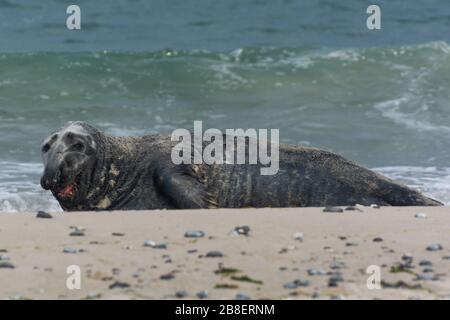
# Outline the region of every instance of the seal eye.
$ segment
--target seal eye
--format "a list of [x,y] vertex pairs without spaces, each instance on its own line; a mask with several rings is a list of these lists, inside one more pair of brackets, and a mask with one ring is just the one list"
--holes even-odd
[[73,148],[74,152],[75,151],[81,152],[84,148],[84,147],[83,143],[79,142],[78,142],[74,144],[72,148]]
[[44,153],[48,152],[49,148],[50,150],[50,146],[47,142],[42,148],[42,152]]

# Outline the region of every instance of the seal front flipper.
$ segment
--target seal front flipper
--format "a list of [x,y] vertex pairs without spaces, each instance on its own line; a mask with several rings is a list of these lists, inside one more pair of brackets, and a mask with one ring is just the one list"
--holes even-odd
[[203,184],[195,175],[195,173],[189,165],[180,165],[178,166],[164,168],[160,168],[154,171],[154,176],[156,187],[162,194],[168,198],[173,206],[180,209],[189,209],[208,208],[215,207],[215,203],[208,195]]

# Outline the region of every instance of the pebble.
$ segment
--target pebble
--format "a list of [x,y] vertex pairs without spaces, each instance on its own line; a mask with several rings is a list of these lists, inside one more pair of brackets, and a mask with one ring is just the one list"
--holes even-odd
[[186,231],[184,235],[185,237],[190,238],[198,238],[206,236],[204,235],[206,234],[202,231],[196,230],[192,230],[190,231]]
[[148,247],[153,247],[157,244],[153,241],[149,240],[145,240],[143,244],[143,246]]
[[169,274],[164,274],[160,276],[160,279],[163,280],[171,280],[175,278],[175,275],[172,273],[167,273]]
[[331,287],[337,287],[339,282],[343,282],[343,277],[339,275],[335,275],[331,277],[330,277],[328,282],[328,286]]
[[206,255],[206,257],[211,258],[223,257],[223,253],[219,251],[209,251]]
[[5,261],[10,260],[10,257],[9,256],[0,254],[0,261]]
[[426,248],[427,251],[438,251],[443,249],[442,245],[438,243],[433,243],[435,244],[431,244],[428,246]]
[[445,260],[450,260],[450,256],[446,255],[448,256],[443,256],[442,259]]
[[242,226],[238,226],[234,228],[234,232],[238,234],[239,235],[243,235],[248,236],[250,231],[250,227],[246,225]]
[[38,211],[37,216],[36,214],[36,218],[40,218],[49,219],[53,218],[52,215],[44,211]]
[[431,274],[420,274],[422,275],[418,275],[415,280],[421,281],[419,280],[425,281],[429,281],[438,280],[438,279],[435,275]]
[[16,267],[13,264],[7,261],[0,261],[0,269],[13,269]]
[[342,208],[336,207],[328,206],[323,209],[323,212],[340,213],[344,211]]
[[428,216],[424,213],[418,213],[413,217],[420,219],[426,219],[427,217]]
[[363,211],[359,208],[355,206],[349,206],[347,207],[343,210],[348,211],[357,211],[361,212]]
[[202,290],[198,292],[197,291],[196,295],[199,299],[203,299],[207,298],[209,294],[207,290]]
[[175,294],[176,297],[179,298],[184,298],[188,296],[188,295],[187,291],[183,290],[181,291],[177,291]]
[[284,287],[284,288],[289,289],[295,289],[299,287],[306,287],[310,285],[310,281],[308,280],[307,280],[298,279],[291,282],[285,284]]
[[118,236],[121,237],[126,235],[123,233],[118,232],[114,232],[113,231],[112,236]]
[[419,262],[419,266],[431,266],[433,265],[431,261],[427,260],[422,260]]
[[77,250],[73,248],[69,247],[66,247],[63,249],[63,253],[67,253],[76,254],[77,252]]
[[235,300],[250,300],[251,298],[247,295],[242,293],[238,293],[237,295],[236,293]]
[[348,247],[354,246],[358,246],[358,243],[356,242],[347,242],[346,245]]
[[85,233],[83,231],[79,230],[75,230],[73,231],[68,235],[71,236],[85,236]]
[[330,264],[330,268],[334,270],[341,269],[346,267],[345,263],[341,261],[334,261]]
[[381,207],[377,204],[371,204],[370,207],[373,208],[378,209]]
[[316,269],[310,268],[312,269],[308,269],[307,272],[309,276],[322,275],[326,275],[326,271],[321,269]]
[[115,281],[117,282],[115,282],[109,286],[109,289],[122,288],[126,288],[130,287],[130,284],[129,284],[125,282]]
[[302,232],[298,232],[293,234],[293,239],[298,241],[303,242],[304,238],[304,236]]
[[426,267],[421,271],[424,273],[433,273],[434,271],[434,269],[430,267]]
[[402,254],[401,260],[407,262],[407,263],[411,263],[413,260],[413,256],[409,254],[404,254],[403,256]]
[[379,237],[377,237],[373,239],[373,242],[382,242],[383,240],[383,238]]

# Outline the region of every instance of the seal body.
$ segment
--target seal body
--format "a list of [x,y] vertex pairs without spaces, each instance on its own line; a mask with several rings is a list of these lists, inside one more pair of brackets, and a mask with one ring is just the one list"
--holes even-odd
[[152,135],[137,137],[117,137],[106,135],[87,123],[73,122],[52,133],[42,144],[42,156],[45,168],[41,181],[42,188],[51,190],[63,209],[68,211],[97,210],[178,209],[201,208],[283,207],[365,205],[376,204],[386,206],[442,205],[437,201],[429,198],[416,191],[345,159],[333,153],[313,148],[285,145],[279,145],[279,171],[274,175],[260,175],[260,164],[186,164],[176,165],[172,162],[171,153],[176,142],[171,141],[170,136]]

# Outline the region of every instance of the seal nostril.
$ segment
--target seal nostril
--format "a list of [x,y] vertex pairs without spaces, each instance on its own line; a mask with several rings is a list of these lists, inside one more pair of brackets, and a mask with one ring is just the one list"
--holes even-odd
[[44,153],[48,152],[49,148],[50,150],[50,146],[47,142],[42,148],[42,152]]

